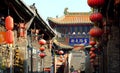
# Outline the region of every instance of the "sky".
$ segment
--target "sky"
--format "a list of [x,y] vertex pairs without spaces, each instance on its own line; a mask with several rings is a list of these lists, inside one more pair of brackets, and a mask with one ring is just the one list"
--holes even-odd
[[44,21],[47,22],[47,17],[51,17],[55,18],[56,16],[60,17],[64,15],[64,9],[67,8],[68,8],[68,11],[71,12],[89,12],[90,10],[90,8],[87,3],[87,0],[23,0],[23,2],[27,5],[33,5],[31,4],[35,3],[35,5],[39,14]]

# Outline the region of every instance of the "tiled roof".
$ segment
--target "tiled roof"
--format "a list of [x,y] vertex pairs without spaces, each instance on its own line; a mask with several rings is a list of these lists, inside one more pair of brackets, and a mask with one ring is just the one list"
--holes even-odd
[[75,13],[71,12],[73,13],[69,13],[61,17],[51,18],[52,17],[48,18],[48,21],[50,21],[57,24],[74,24],[87,23],[91,23],[90,18],[89,20],[90,13],[86,12],[77,13],[73,12]]
[[71,49],[72,51],[73,47],[71,46],[63,44],[60,42],[59,43],[56,39],[53,41],[55,45],[59,47],[61,49]]

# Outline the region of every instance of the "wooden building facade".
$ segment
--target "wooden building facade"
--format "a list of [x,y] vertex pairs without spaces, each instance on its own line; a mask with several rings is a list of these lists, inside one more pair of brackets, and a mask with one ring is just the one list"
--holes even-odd
[[[50,68],[52,64],[51,54],[50,49],[51,49],[50,45],[53,43],[50,43],[50,42],[55,35],[55,34],[52,30],[43,20],[38,13],[34,3],[32,6],[28,6],[23,2],[25,1],[17,0],[0,0],[0,36],[1,34],[0,41],[0,71],[3,73],[23,73],[27,73],[29,72],[36,73],[44,70],[42,69],[40,69],[41,63],[40,64],[41,59],[39,55],[39,48],[42,46],[37,42],[41,39],[42,39],[46,40],[47,44],[45,45],[46,47],[45,52],[49,55],[44,59],[48,59],[48,56],[50,56],[49,63],[47,62],[44,63],[48,65],[46,66],[45,64],[44,68]],[[11,16],[12,17],[14,21],[13,24],[14,26],[12,32],[13,30],[14,36],[13,34],[14,39],[12,44],[11,46],[8,42],[7,44],[6,41],[5,35],[7,31],[6,26],[6,22],[5,20],[7,16]],[[7,36],[8,40],[9,38],[11,39],[13,39],[9,37],[11,36]]]

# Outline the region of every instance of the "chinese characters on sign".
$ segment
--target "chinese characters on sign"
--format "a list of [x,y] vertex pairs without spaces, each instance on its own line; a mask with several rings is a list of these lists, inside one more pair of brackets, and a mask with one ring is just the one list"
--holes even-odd
[[74,44],[81,44],[88,45],[89,43],[89,38],[71,38],[69,39],[69,43],[72,47]]

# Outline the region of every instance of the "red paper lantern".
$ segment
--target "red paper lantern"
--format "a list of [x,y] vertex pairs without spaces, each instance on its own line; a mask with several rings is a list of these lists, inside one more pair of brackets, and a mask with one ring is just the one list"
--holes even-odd
[[64,53],[61,49],[59,52],[60,56],[61,55]]
[[89,42],[90,45],[93,46],[97,43],[96,42],[92,40],[92,41]]
[[100,7],[104,5],[105,1],[106,0],[87,0],[87,2],[89,6],[94,8],[95,7]]
[[90,55],[94,53],[95,52],[91,51],[89,53]]
[[19,26],[19,27],[24,29],[25,28],[25,24],[24,23],[20,23]]
[[93,47],[89,49],[92,51],[95,51],[97,49]]
[[90,36],[94,37],[98,37],[102,35],[103,33],[102,29],[101,29],[98,27],[92,27],[94,28],[90,29],[90,33],[89,31]]
[[101,13],[97,12],[96,13],[92,13],[90,16],[90,20],[93,22],[98,22],[102,21],[103,17]]
[[24,37],[25,35],[25,30],[21,28],[20,29],[20,37]]
[[90,59],[94,59],[96,56],[95,52],[94,54],[93,52],[90,56]]
[[11,44],[14,42],[14,32],[12,30],[8,30],[6,33],[6,43]]
[[13,19],[11,16],[7,16],[5,19],[5,26],[7,30],[12,30],[14,26]]
[[46,43],[47,42],[43,39],[40,39],[39,42],[40,45],[45,45]]
[[44,51],[45,49],[45,47],[43,46],[39,48],[40,51]]
[[40,33],[39,32],[38,28],[37,30],[36,28],[36,34]]
[[42,58],[44,58],[46,56],[45,53],[42,52],[38,55]]
[[94,59],[90,59],[90,63],[94,63]]

